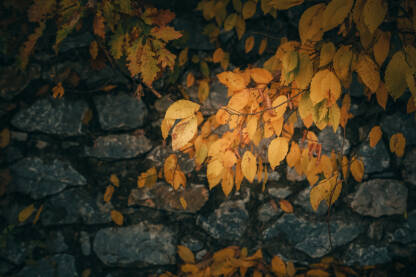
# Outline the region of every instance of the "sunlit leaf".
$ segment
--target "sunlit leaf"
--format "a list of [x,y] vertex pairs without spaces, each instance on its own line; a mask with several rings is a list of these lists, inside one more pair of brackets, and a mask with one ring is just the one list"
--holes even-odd
[[336,51],[335,45],[331,42],[327,42],[322,45],[320,52],[320,62],[319,66],[322,67],[330,63],[331,62]]
[[116,187],[119,187],[120,182],[119,179],[116,174],[111,174],[110,178],[110,182]]
[[19,222],[23,222],[27,220],[35,211],[36,209],[34,205],[35,204],[32,204],[26,207],[22,210],[19,212],[18,216],[18,220]]
[[374,148],[377,144],[381,138],[382,136],[382,131],[380,127],[381,126],[374,126],[371,130],[369,134],[370,147]]
[[193,264],[195,263],[195,259],[194,255],[190,249],[185,246],[181,245],[179,245],[177,246],[178,250],[177,251],[180,258],[186,263]]
[[363,17],[364,22],[370,32],[371,33],[375,33],[374,32],[383,21],[386,15],[388,10],[388,6],[386,2],[383,0],[367,0],[364,6],[362,15]]
[[272,271],[278,276],[285,276],[286,274],[286,266],[283,260],[278,256],[274,256],[271,262]]
[[322,16],[325,9],[326,5],[322,3],[310,7],[304,11],[299,21],[298,27],[299,31],[299,35],[303,45],[308,41],[312,41],[313,42],[321,40],[323,36],[322,21]]
[[243,156],[242,159],[241,166],[242,172],[245,178],[251,183],[252,183],[255,177],[257,171],[257,167],[256,158],[250,151],[246,151]]
[[111,199],[114,192],[114,190],[115,190],[113,185],[108,185],[106,188],[106,190],[104,194],[103,200],[105,201],[103,202],[109,202]]
[[245,53],[246,53],[250,52],[253,48],[254,46],[255,40],[253,36],[250,36],[246,39],[245,44]]
[[270,142],[268,149],[268,159],[271,167],[273,171],[275,167],[279,165],[281,161],[285,158],[288,151],[288,139],[284,137],[278,137]]
[[166,112],[165,117],[165,118],[170,119],[180,119],[189,117],[193,115],[199,110],[200,106],[200,105],[195,103],[188,100],[179,100],[170,105]]
[[110,213],[111,218],[113,222],[120,226],[124,225],[123,224],[124,218],[122,214],[118,211],[116,210],[112,210]]
[[355,181],[360,182],[361,182],[364,174],[364,164],[361,160],[356,158],[351,161],[350,168],[351,173]]
[[279,201],[279,205],[282,210],[286,213],[293,213],[293,207],[291,203],[288,201],[283,199]]
[[216,186],[217,185],[218,185],[222,178],[224,173],[224,168],[223,164],[220,160],[216,159],[214,159],[209,162],[207,166],[207,177],[209,184],[209,188],[210,190]]
[[331,0],[325,10],[322,17],[322,22],[323,30],[326,31],[330,30],[336,27],[342,23],[348,15],[354,3],[354,0]]
[[263,38],[260,43],[259,47],[258,54],[261,55],[263,54],[267,47],[267,38]]
[[404,153],[406,142],[406,140],[402,133],[396,133],[395,135],[394,133],[390,139],[390,144],[389,142],[391,152],[396,154],[397,157],[401,157],[405,154]]
[[320,102],[325,99],[328,101],[328,106],[335,102],[340,97],[341,93],[341,85],[339,80],[334,73],[326,69],[320,71],[314,75],[311,82],[310,93],[310,98],[313,104],[316,104]]

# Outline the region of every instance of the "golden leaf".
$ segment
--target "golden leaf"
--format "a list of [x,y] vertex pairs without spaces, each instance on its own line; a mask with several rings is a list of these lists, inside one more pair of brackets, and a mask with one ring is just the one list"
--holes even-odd
[[[143,81],[146,85],[151,86],[152,83],[155,79],[160,69],[158,66],[158,62],[154,56],[155,56],[155,54],[152,50],[149,44],[147,43],[143,48],[142,52],[138,66],[139,66],[139,73],[141,73],[141,77]],[[132,76],[134,76],[133,72],[131,71]]]
[[240,40],[245,32],[246,28],[245,20],[242,17],[238,16],[237,15],[236,24],[235,22],[235,27],[237,34],[238,39]]
[[5,148],[10,142],[10,132],[8,128],[4,128],[0,133],[0,148]]
[[232,112],[241,111],[248,103],[250,97],[249,96],[249,90],[246,89],[234,94],[230,99],[227,106]]
[[268,149],[268,158],[270,166],[273,171],[275,167],[279,165],[281,161],[285,158],[288,151],[288,139],[284,137],[278,137],[270,142]]
[[172,185],[174,189],[174,190],[178,190],[180,188],[181,184],[184,189],[186,186],[186,177],[183,172],[179,169],[176,169],[174,175],[174,177]]
[[402,133],[396,133],[395,135],[394,133],[390,139],[390,144],[389,142],[391,152],[396,154],[397,157],[401,157],[405,154],[404,153],[406,142],[406,140]]
[[391,35],[390,32],[384,32],[380,31],[377,37],[376,43],[374,44],[373,48],[373,52],[375,60],[380,67],[383,63],[387,57],[390,49],[390,39]]
[[226,86],[234,91],[242,90],[242,89],[246,88],[246,83],[244,79],[240,74],[228,71],[227,72],[223,72],[219,74],[217,74],[217,76],[220,82]]
[[150,35],[154,37],[162,40],[166,42],[177,39],[183,36],[182,35],[182,34],[174,29],[173,27],[169,26],[163,26],[159,27],[153,27],[150,31]]
[[258,123],[258,117],[254,116],[252,116],[248,119],[247,124],[247,130],[249,139],[252,140],[254,139],[254,136],[256,132]]
[[195,80],[195,77],[194,76],[190,71],[187,75],[186,81],[186,85],[188,88],[192,86],[194,84]]
[[387,90],[391,96],[395,99],[399,98],[405,91],[407,87],[406,80],[406,73],[410,70],[409,66],[406,61],[405,54],[401,51],[397,51],[393,56],[390,61],[385,71],[385,85]]
[[119,180],[117,176],[118,175],[112,174],[111,173],[110,180],[110,181],[114,186],[119,187]]
[[258,159],[259,159],[258,163],[258,167],[256,175],[257,181],[258,182],[260,182],[261,181],[264,168],[263,167],[263,162],[261,156],[259,156]]
[[255,1],[250,0],[246,2],[245,2],[242,8],[242,15],[244,20],[250,18],[255,14],[256,10],[256,5],[257,5]]
[[361,79],[364,83],[373,93],[377,91],[378,87],[379,87],[380,77],[379,69],[375,62],[368,56],[364,54],[360,54],[355,69]]
[[273,112],[274,110],[275,115],[274,116],[275,118],[279,118],[283,117],[287,107],[287,97],[283,95],[279,95],[272,103],[272,107],[274,107]]
[[161,126],[161,130],[163,139],[165,140],[169,134],[170,131],[175,122],[175,119],[170,119],[164,118],[162,121]]
[[234,183],[234,179],[233,172],[231,168],[226,168],[228,169],[225,169],[221,185],[222,185],[222,189],[226,197],[230,194],[233,188]]
[[281,10],[285,10],[295,6],[301,5],[304,1],[305,0],[275,0],[271,1],[271,6],[276,9]]
[[287,275],[286,274],[286,266],[283,260],[278,256],[274,256],[271,262],[272,271],[279,277]]
[[173,184],[174,176],[175,170],[176,172],[177,162],[177,157],[175,154],[171,154],[165,159],[164,166],[164,177],[167,183],[172,184]]
[[214,159],[209,162],[207,166],[207,177],[209,184],[209,188],[210,190],[216,186],[217,185],[218,185],[222,178],[224,173],[224,168],[223,164],[220,160],[216,159]]
[[304,11],[299,21],[299,26],[298,28],[299,34],[302,44],[304,44],[308,41],[315,42],[321,40],[323,36],[322,23],[322,16],[325,9],[326,5],[322,3],[310,7]]
[[334,132],[336,132],[338,127],[340,123],[341,117],[341,111],[337,104],[335,102],[329,109],[328,118],[328,122],[332,127]]
[[294,167],[298,162],[300,160],[301,154],[299,146],[296,142],[292,141],[291,143],[291,147],[289,153],[287,154],[286,161],[288,166],[290,167]]
[[138,188],[141,188],[145,186],[150,188],[151,187],[156,183],[157,179],[157,171],[155,167],[153,167],[144,172],[143,171],[139,177],[138,175],[137,182]]
[[267,70],[262,68],[254,68],[250,69],[250,75],[253,80],[258,84],[266,84],[270,83],[273,79],[273,77],[271,73]]
[[299,53],[299,63],[297,72],[294,80],[295,80],[297,87],[301,89],[306,89],[309,85],[311,81],[313,74],[313,66],[312,62],[307,54],[303,53]]
[[374,32],[383,21],[387,13],[388,9],[388,7],[387,3],[383,0],[367,0],[363,8],[362,14],[364,22],[370,32],[371,33],[375,33]]
[[120,226],[124,225],[123,224],[124,218],[122,214],[118,211],[116,210],[112,210],[110,213],[111,218],[113,222]]
[[259,47],[258,54],[261,55],[263,54],[267,47],[267,38],[263,38],[260,43]]
[[[183,264],[185,265],[181,265],[181,271],[185,273],[188,273],[195,274],[199,272],[199,267],[193,264]],[[158,276],[161,277],[173,277],[176,276],[172,274],[166,275],[162,275],[164,274]],[[208,276],[210,275],[206,275],[204,276]],[[208,266],[207,268],[209,268]]]
[[97,58],[98,52],[98,47],[97,40],[96,42],[95,40],[91,42],[89,48],[89,52],[91,56],[91,58],[95,60]]
[[35,224],[39,221],[41,212],[43,211],[43,206],[44,208],[43,204],[42,204],[37,211],[33,220],[32,223]]
[[320,62],[319,67],[322,67],[330,63],[331,62],[336,51],[335,45],[331,42],[327,42],[322,45],[320,52]]
[[336,100],[340,97],[341,93],[341,85],[339,80],[336,75],[327,69],[320,71],[314,75],[311,82],[310,91],[310,98],[313,104],[315,105],[325,99],[328,101],[329,106],[336,102]]
[[348,179],[348,173],[349,163],[348,158],[344,155],[342,158],[341,166],[342,170],[342,173],[345,181],[346,180]]
[[383,82],[380,82],[380,85],[377,91],[376,92],[376,98],[379,105],[385,110],[386,108],[388,97],[388,93],[386,88]]
[[59,82],[56,86],[52,88],[53,96],[53,98],[62,98],[64,95],[64,89],[62,85],[62,82]]
[[195,163],[197,167],[201,166],[202,164],[205,160],[208,155],[208,147],[206,143],[202,143],[196,150],[195,157]]
[[110,185],[109,184],[106,188],[106,190],[104,194],[103,201],[109,203],[111,199],[115,189],[114,190],[114,186]]
[[323,13],[322,18],[322,26],[324,31],[327,31],[332,29],[336,27],[342,23],[346,18],[350,12],[352,7],[354,3],[354,0],[331,0]]
[[[115,59],[120,59],[123,55],[123,51],[125,39],[125,35],[120,27],[119,29],[118,27],[117,31],[112,34],[110,42],[109,41],[110,47],[110,51],[112,55]],[[132,56],[129,58],[134,58]],[[133,53],[131,53],[132,54],[133,56]],[[134,57],[135,58],[136,58],[136,56]]]
[[212,58],[214,63],[220,63],[224,56],[224,52],[221,48],[217,48],[214,52],[213,54],[213,58]]
[[242,159],[241,166],[242,172],[245,178],[251,183],[252,183],[255,177],[257,171],[257,167],[256,158],[251,152],[247,150],[244,154]]
[[[186,49],[182,49],[179,54],[178,58],[178,62],[179,66],[182,66],[187,62],[188,58],[188,48],[184,48]],[[189,72],[188,76],[190,74]]]
[[287,275],[290,277],[291,277],[295,276],[296,272],[296,270],[293,262],[292,261],[288,261],[287,263],[286,272],[287,270]]
[[237,22],[238,16],[236,13],[232,13],[227,16],[224,22],[224,29],[225,31],[229,31],[233,29],[235,26]]
[[282,210],[286,213],[293,213],[293,207],[291,203],[288,201],[283,199],[279,201],[279,205]]
[[242,172],[241,165],[241,160],[238,160],[236,166],[235,181],[236,191],[239,191],[241,183],[242,183],[244,176]]
[[188,100],[179,100],[170,105],[166,112],[165,117],[165,118],[170,119],[181,119],[193,116],[199,109],[200,105],[195,103]]
[[245,53],[247,53],[251,51],[253,49],[255,41],[253,36],[250,36],[246,39],[245,44]]
[[327,272],[321,269],[311,269],[307,271],[306,276],[310,277],[314,276],[312,277],[330,277],[331,275]]
[[190,116],[192,117],[185,118],[176,124],[172,131],[171,138],[172,136],[172,150],[175,151],[181,148],[187,144],[195,135],[197,132],[197,127],[198,125],[196,116]]
[[324,174],[324,177],[327,179],[331,177],[332,177],[333,173],[332,161],[331,161],[330,157],[326,155],[322,155],[320,161],[320,166]]
[[270,122],[272,126],[273,130],[276,135],[276,136],[280,136],[282,131],[284,119],[285,118],[281,117],[277,119],[274,118],[271,122]]
[[351,161],[350,168],[351,173],[353,177],[357,182],[361,182],[364,174],[364,164],[361,160],[356,158]]
[[94,34],[98,36],[104,40],[105,38],[105,26],[104,22],[105,20],[100,11],[97,11],[97,12],[94,18],[93,26],[93,30]]
[[337,75],[341,80],[346,80],[348,77],[349,72],[350,74],[350,68],[352,60],[352,56],[351,45],[347,45],[345,46],[341,46],[334,55],[333,62],[334,69]]
[[326,200],[326,201],[329,206],[329,201],[331,197],[331,204],[332,204],[336,201],[340,194],[342,186],[340,182],[337,182],[338,175],[335,175],[331,177],[332,178],[322,180],[315,186],[311,189],[310,194],[310,202],[312,207],[314,211],[317,211],[319,205],[322,200]]
[[35,204],[32,204],[26,207],[22,210],[19,212],[18,216],[18,220],[19,222],[23,222],[27,220],[35,211],[36,209],[34,205]]
[[374,126],[371,130],[369,134],[370,145],[373,149],[375,147],[381,138],[382,136],[382,131],[380,127],[381,126]]
[[209,89],[210,91],[208,80],[205,79],[200,81],[198,91],[198,98],[201,103],[205,101],[208,98],[209,94]]
[[185,246],[181,245],[179,245],[177,246],[178,250],[179,251],[177,251],[180,258],[186,263],[190,264],[194,264],[195,263],[195,259],[194,255],[190,249]]

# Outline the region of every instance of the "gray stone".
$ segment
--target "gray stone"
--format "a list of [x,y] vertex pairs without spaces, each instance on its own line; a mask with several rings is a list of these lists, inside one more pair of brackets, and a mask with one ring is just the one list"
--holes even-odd
[[200,240],[196,238],[189,235],[187,235],[180,240],[180,244],[185,246],[188,248],[193,252],[197,252],[203,249],[204,245],[204,243]]
[[83,231],[81,231],[80,234],[80,239],[79,237],[81,247],[81,251],[84,256],[89,256],[91,253],[91,245],[89,235],[87,232]]
[[81,223],[90,225],[91,224],[101,224],[111,222],[110,212],[113,208],[111,203],[103,203],[103,195],[98,195],[96,200],[92,199],[86,190],[80,189],[68,189],[57,195],[52,197],[46,201],[45,206],[41,214],[40,219],[44,226],[62,225],[67,224]]
[[306,178],[306,176],[302,174],[303,175],[299,175],[296,171],[294,167],[291,167],[287,166],[286,169],[286,178],[288,181],[295,182],[300,182],[305,180]]
[[[200,184],[188,184],[186,188],[175,191],[172,186],[164,182],[159,182],[150,188],[146,187],[138,189],[132,189],[128,199],[128,206],[137,205],[150,207],[173,212],[186,212],[195,213],[201,209],[204,206],[208,199],[209,193],[206,187]],[[185,210],[179,201],[180,197],[184,198],[187,204],[187,208]]]
[[195,164],[194,159],[189,159],[188,155],[181,152],[178,153],[173,151],[172,150],[170,146],[166,146],[160,145],[154,148],[146,157],[146,159],[150,160],[155,167],[162,167],[165,160],[169,155],[174,153],[177,155],[180,168],[185,174],[191,173],[195,168]]
[[381,122],[381,126],[383,133],[385,133],[389,140],[393,134],[398,133],[402,133],[406,139],[406,146],[411,146],[416,145],[416,124],[415,120],[413,116],[406,115],[400,112],[391,115],[387,115],[383,118]]
[[163,225],[150,224],[146,222],[141,222],[138,224],[126,227],[110,228],[105,228],[98,231],[93,242],[93,247],[94,251],[102,262],[107,265],[116,266],[160,265],[175,264],[176,246],[176,241],[175,234],[168,228]]
[[11,120],[12,125],[19,129],[29,132],[37,131],[49,134],[68,136],[82,135],[82,120],[85,112],[87,111],[88,107],[85,101],[72,101],[68,100],[64,97],[63,99],[54,99],[44,98],[35,102],[33,105],[26,109],[19,111]]
[[342,150],[341,149],[342,147],[343,154],[348,154],[348,152],[350,148],[350,143],[348,139],[343,137],[343,132],[341,128],[338,128],[336,134],[333,130],[332,127],[327,127],[321,131],[318,136],[319,143],[323,144],[322,145],[322,154],[329,155],[330,155],[332,151],[336,151],[334,152],[337,153]]
[[353,200],[351,203],[351,208],[356,212],[360,214],[375,217],[379,217],[385,215],[403,214],[406,210],[407,206],[407,200],[408,190],[401,181],[389,179],[374,179],[367,182],[364,182],[360,184],[358,189],[353,196]]
[[85,152],[86,156],[93,157],[101,159],[126,159],[133,158],[150,151],[152,147],[151,142],[148,138],[143,135],[138,135],[121,134],[117,135],[100,136],[96,140],[94,146],[85,148]]
[[38,261],[34,264],[26,265],[22,270],[17,273],[17,276],[22,277],[53,277],[57,276],[62,277],[75,277],[79,276],[76,269],[75,264],[75,260],[73,256],[66,254],[58,254],[51,257],[47,257],[42,259]]
[[122,130],[135,129],[143,126],[148,113],[147,107],[142,100],[140,100],[133,96],[122,92],[119,92],[115,94],[100,95],[93,98],[97,109],[100,125],[103,130]]
[[370,147],[369,142],[363,142],[358,148],[357,154],[359,158],[363,161],[364,165],[364,173],[368,174],[385,171],[389,167],[390,163],[390,158],[389,153],[384,143],[381,140],[374,148]]
[[215,46],[210,42],[208,37],[203,34],[203,28],[205,23],[196,17],[189,18],[180,16],[173,21],[174,26],[176,30],[180,30],[183,32],[186,39],[186,47],[197,50],[214,50]]
[[6,274],[14,268],[15,267],[11,264],[5,261],[1,260],[0,261],[0,274]]
[[406,151],[405,157],[403,161],[403,166],[402,175],[405,181],[409,182],[410,183],[415,186],[416,186],[416,148],[414,148],[407,152]]
[[0,257],[16,265],[18,265],[22,264],[27,256],[27,245],[22,241],[17,239],[14,235],[10,235],[6,233],[4,238],[4,234],[1,234],[0,249]]
[[[294,245],[296,249],[301,251],[313,258],[320,258],[331,252],[328,233],[328,226],[326,222],[315,222],[309,221],[303,218],[297,217],[293,214],[285,214],[269,227],[262,232],[263,240],[268,241],[283,234],[288,240],[288,241]],[[355,239],[358,235],[364,231],[364,226],[357,223],[351,222],[347,223],[340,220],[331,220],[330,225],[332,244],[335,247],[344,245]]]
[[65,242],[65,239],[62,233],[62,232],[59,231],[48,237],[50,238],[48,241],[47,247],[50,252],[55,253],[60,253],[64,252],[68,250],[68,246]]
[[283,212],[279,209],[276,209],[277,205],[275,206],[270,203],[270,201],[265,203],[264,203],[259,207],[258,211],[258,215],[257,219],[262,222],[266,222],[270,220],[272,218],[281,214]]
[[217,239],[227,240],[231,240],[236,241],[242,237],[248,225],[248,220],[249,216],[244,204],[243,200],[239,200],[235,201],[227,201],[222,203],[214,212],[210,214],[207,218],[201,215],[197,219],[197,224],[203,228],[206,231],[213,237]]
[[383,229],[383,224],[380,222],[375,222],[371,223],[368,229],[367,236],[371,239],[376,241],[380,241],[383,237],[384,227]]
[[13,131],[11,131],[11,138],[12,140],[21,141],[26,141],[28,137],[28,134],[23,132]]
[[30,195],[34,199],[40,199],[46,196],[58,193],[68,187],[75,186],[81,186],[86,185],[86,179],[80,174],[66,161],[61,161],[55,158],[52,162],[47,162],[37,157],[28,157],[11,166],[11,169],[14,185],[12,190]]
[[291,189],[288,187],[268,187],[268,192],[271,196],[275,198],[282,199],[286,198],[293,193]]
[[407,244],[411,242],[416,241],[416,210],[412,210],[414,211],[409,212],[407,222],[405,223],[394,231],[394,232],[389,234],[388,238],[390,242],[398,242],[403,244]]
[[165,95],[161,98],[156,100],[154,104],[154,109],[155,107],[156,111],[163,115],[163,118],[166,111],[171,104],[175,102],[170,98],[170,95]]
[[345,264],[349,265],[353,265],[357,264],[361,266],[368,266],[373,265],[382,264],[392,261],[388,251],[387,247],[384,246],[378,247],[374,245],[364,246],[356,244],[351,244],[349,248],[346,251],[343,259]]
[[4,99],[10,100],[19,94],[28,86],[31,81],[40,77],[40,71],[41,69],[39,65],[32,64],[28,66],[26,70],[22,72],[19,68],[14,65],[0,68],[0,97]]
[[89,46],[91,42],[94,38],[93,34],[89,32],[74,32],[68,36],[63,40],[59,46],[59,52],[66,52],[74,49],[81,48]]
[[310,200],[310,193],[311,187],[308,186],[308,187],[303,190],[298,194],[293,203],[302,207],[309,213],[315,214],[321,216],[327,214],[328,208],[328,206],[325,201],[321,201],[320,205],[318,207],[317,211],[314,211],[311,205]]

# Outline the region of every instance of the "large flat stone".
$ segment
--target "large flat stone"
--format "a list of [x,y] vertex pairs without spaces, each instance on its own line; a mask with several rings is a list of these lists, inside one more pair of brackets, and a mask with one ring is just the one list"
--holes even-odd
[[383,141],[379,141],[374,148],[370,147],[369,142],[363,142],[358,148],[357,154],[359,158],[363,161],[364,165],[364,173],[368,174],[385,171],[389,167],[390,163],[390,158],[389,153]]
[[26,265],[22,270],[18,272],[17,276],[22,277],[53,277],[57,276],[62,277],[79,277],[75,265],[75,260],[73,256],[66,254],[58,254],[51,257],[47,257],[40,260],[33,264]]

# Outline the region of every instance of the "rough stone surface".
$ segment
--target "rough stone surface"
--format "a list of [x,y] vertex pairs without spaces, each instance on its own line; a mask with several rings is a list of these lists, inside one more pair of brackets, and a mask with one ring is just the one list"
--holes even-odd
[[[285,214],[264,231],[262,235],[265,241],[278,237],[282,234],[293,244],[295,248],[307,254],[313,258],[319,258],[329,253],[331,249],[330,247],[328,235],[328,227],[326,222],[312,222],[303,218],[297,217],[293,214]],[[334,247],[345,245],[355,239],[358,235],[364,231],[364,226],[357,223],[349,222],[349,223],[339,220],[332,220],[330,224],[332,243]]]
[[120,266],[131,266],[143,264],[156,265],[174,264],[176,261],[175,257],[176,253],[176,241],[174,233],[166,227],[161,225],[150,224],[146,222],[142,222],[138,224],[126,227],[114,228],[105,228],[98,231],[93,242],[93,247],[94,251],[102,262],[107,265]]
[[79,277],[75,265],[75,260],[73,256],[66,254],[58,254],[51,257],[47,257],[42,259],[38,261],[34,264],[25,266],[16,276],[23,277],[53,277],[57,276],[62,277]]
[[344,156],[346,154],[347,154],[350,148],[350,143],[348,139],[343,137],[343,133],[341,129],[342,128],[338,128],[336,133],[335,134],[332,128],[333,127],[327,127],[321,131],[318,136],[318,140],[322,145],[322,154],[330,155],[332,151],[339,152],[342,148]]
[[357,154],[359,158],[363,161],[364,165],[364,173],[368,174],[385,171],[389,167],[390,163],[390,157],[387,149],[384,143],[381,140],[374,148],[370,147],[369,142],[363,142],[358,148]]
[[14,65],[10,66],[0,68],[0,97],[8,100],[12,99],[23,91],[29,84],[32,80],[40,77],[40,71],[41,69],[39,65],[31,65],[23,72]]
[[272,218],[281,214],[282,213],[281,209],[276,209],[277,206],[273,206],[273,205],[270,201],[265,203],[264,203],[259,207],[258,211],[258,215],[257,219],[262,222],[266,222],[270,220]]
[[6,237],[5,240],[3,236],[1,243],[2,244],[0,248],[0,257],[16,265],[18,265],[22,264],[27,256],[27,244],[19,240],[14,236],[12,235]]
[[320,205],[318,207],[317,211],[314,211],[311,205],[310,200],[310,191],[311,189],[312,188],[308,187],[306,188],[300,192],[298,194],[294,201],[294,204],[298,205],[304,208],[307,212],[321,216],[326,214],[328,209],[328,207],[325,201],[321,201]]
[[166,146],[160,145],[154,148],[146,157],[146,159],[150,160],[154,166],[159,167],[161,167],[166,158],[171,154],[175,153],[177,155],[178,159],[178,163],[181,169],[185,174],[190,173],[195,169],[195,164],[194,159],[189,159],[189,156],[180,152],[173,152],[170,146]]
[[110,212],[113,208],[110,203],[103,203],[103,195],[98,195],[96,200],[92,199],[88,193],[84,190],[78,189],[68,189],[61,193],[48,199],[41,214],[40,219],[43,225],[48,226],[78,223],[91,224],[99,224],[111,222]]
[[361,183],[358,189],[354,195],[351,204],[351,208],[356,212],[360,214],[375,217],[379,217],[385,215],[401,214],[405,212],[407,207],[407,199],[408,191],[401,181],[389,179],[374,179],[367,182]]
[[204,245],[204,243],[200,240],[196,238],[189,235],[187,235],[180,240],[180,244],[185,246],[189,248],[192,252],[197,252],[203,249]]
[[49,134],[68,136],[82,135],[82,119],[88,107],[85,101],[72,101],[68,100],[64,97],[63,99],[52,99],[46,98],[36,101],[33,105],[26,109],[20,111],[13,117],[11,122],[16,128],[30,132],[37,131]]
[[162,114],[162,117],[164,117],[164,114],[170,105],[175,102],[171,99],[170,95],[164,95],[163,97],[156,100],[154,104],[154,107],[158,113]]
[[306,176],[304,175],[299,175],[296,171],[294,167],[286,167],[286,178],[288,181],[295,182],[300,182],[305,180],[306,178]]
[[398,133],[403,133],[406,139],[406,144],[411,146],[416,145],[416,122],[414,117],[408,116],[402,113],[396,113],[391,115],[387,115],[382,119],[381,124],[382,130],[387,136],[389,140],[393,134]]
[[[145,187],[138,189],[132,189],[128,199],[128,206],[137,205],[160,209],[168,211],[176,211],[183,212],[183,211],[195,213],[201,209],[207,201],[209,193],[205,186],[200,184],[190,184],[184,189],[175,191],[172,186],[164,182],[159,182],[150,188]],[[187,209],[184,210],[179,200],[183,196],[187,204]]]
[[201,50],[212,50],[216,47],[210,42],[208,37],[203,34],[204,23],[196,17],[189,18],[185,17],[176,18],[173,23],[176,30],[183,30],[188,37],[187,41],[187,45],[190,49]]
[[55,159],[51,162],[47,162],[37,157],[28,157],[18,162],[11,167],[14,185],[13,188],[15,191],[27,194],[36,199],[40,199],[46,196],[58,193],[68,187],[73,186],[81,186],[86,185],[86,179],[74,169],[72,167],[68,162]]
[[103,130],[125,130],[138,128],[143,126],[148,113],[147,109],[143,101],[139,100],[135,97],[118,91],[115,95],[111,94],[101,95],[94,97],[95,105],[97,109],[100,125]]
[[80,234],[80,242],[82,254],[85,256],[89,256],[91,253],[91,245],[89,235],[87,232],[83,231],[81,231]]
[[244,204],[243,200],[239,200],[235,201],[227,201],[222,203],[219,208],[218,208],[206,218],[202,215],[198,216],[197,223],[199,225],[213,237],[217,239],[228,240],[238,240],[244,233],[248,225],[248,220],[249,216]]
[[384,246],[378,247],[374,245],[366,246],[362,246],[358,244],[351,244],[347,250],[344,257],[344,263],[348,265],[352,265],[357,264],[363,266],[371,265],[375,265],[389,262],[391,259],[388,249]]
[[138,135],[121,134],[117,135],[111,135],[98,137],[95,142],[94,146],[85,148],[85,152],[86,156],[94,157],[101,159],[127,159],[136,157],[149,151],[152,147],[151,143],[149,139],[143,135]]
[[414,211],[409,212],[407,222],[395,230],[393,233],[389,234],[389,241],[395,242],[399,242],[403,244],[407,244],[411,242],[416,241],[416,210],[412,210]]
[[62,233],[63,232],[58,231],[58,232],[51,234],[50,235],[50,239],[47,246],[48,250],[52,253],[60,253],[64,252],[68,250],[68,246],[65,242],[65,239]]
[[282,199],[286,198],[293,193],[289,187],[269,187],[268,189],[268,193],[273,197],[277,198]]
[[414,148],[405,154],[405,157],[403,161],[403,169],[402,173],[404,180],[410,183],[415,186],[416,186],[416,148]]

